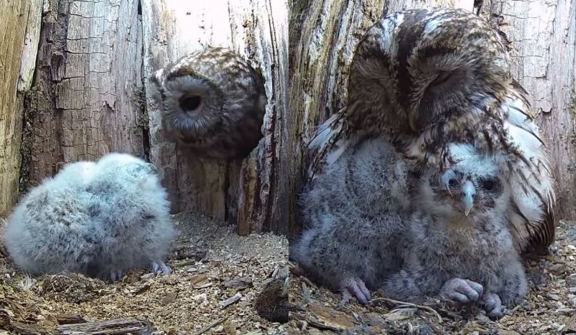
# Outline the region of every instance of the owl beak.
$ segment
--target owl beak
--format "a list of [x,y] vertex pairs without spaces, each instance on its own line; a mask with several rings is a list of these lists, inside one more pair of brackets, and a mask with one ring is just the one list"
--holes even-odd
[[462,200],[462,202],[464,206],[464,212],[465,216],[468,216],[473,206],[473,199],[471,195],[465,195]]
[[462,187],[463,192],[462,203],[464,206],[464,212],[465,216],[468,216],[473,206],[473,197],[475,193],[475,189],[474,186],[471,181],[467,180],[463,185],[463,189]]

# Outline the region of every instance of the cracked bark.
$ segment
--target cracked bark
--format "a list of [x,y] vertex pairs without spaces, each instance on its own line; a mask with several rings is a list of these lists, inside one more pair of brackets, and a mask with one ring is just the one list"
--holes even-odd
[[23,107],[27,92],[30,88],[38,43],[42,5],[42,0],[35,0],[31,1],[0,1],[0,49],[0,191],[0,217],[7,215],[17,200],[21,158],[20,152],[22,135]]
[[55,174],[64,163],[79,160],[93,160],[110,151],[122,151],[144,156],[143,113],[138,100],[139,93],[142,89],[142,32],[141,19],[138,13],[138,1],[76,1],[52,0],[45,3],[34,84],[36,91],[34,108],[27,108],[25,130],[32,136],[24,139],[30,151],[23,156],[28,169],[22,173],[23,186],[33,186],[45,177]]

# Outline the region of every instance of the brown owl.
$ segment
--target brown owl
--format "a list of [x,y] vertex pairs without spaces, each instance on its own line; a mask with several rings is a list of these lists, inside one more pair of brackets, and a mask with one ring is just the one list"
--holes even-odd
[[242,58],[230,50],[223,48],[207,48],[188,55],[155,72],[151,79],[154,100],[159,104],[163,122],[168,134],[195,154],[202,157],[220,159],[241,159],[246,157],[258,144],[263,135],[261,131],[267,99],[262,75],[252,67]]
[[512,76],[509,57],[498,33],[483,19],[466,10],[441,8],[404,10],[384,17],[369,29],[358,44],[350,69],[347,106],[333,115],[318,128],[308,148],[314,155],[309,172],[311,179],[324,165],[333,163],[344,150],[364,134],[385,134],[390,135],[396,149],[417,170],[423,167],[445,170],[458,163],[446,148],[452,143],[472,143],[478,151],[497,156],[500,175],[511,183],[513,193],[507,216],[516,246],[520,251],[545,251],[554,240],[555,226],[554,208],[556,200],[554,182],[546,148],[527,99],[527,93]]

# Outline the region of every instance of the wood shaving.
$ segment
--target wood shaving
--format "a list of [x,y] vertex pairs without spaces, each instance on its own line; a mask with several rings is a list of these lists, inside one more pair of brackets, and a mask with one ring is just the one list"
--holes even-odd
[[[136,319],[151,323],[154,335],[203,334],[286,334],[286,325],[268,321],[257,314],[253,305],[265,282],[269,280],[274,272],[287,264],[288,242],[285,237],[269,234],[238,236],[234,231],[234,227],[218,223],[202,215],[191,213],[182,213],[174,216],[174,221],[180,232],[173,255],[167,263],[172,269],[171,275],[148,274],[149,269],[131,271],[119,282],[109,283],[75,274],[51,276],[47,275],[31,277],[15,269],[6,256],[0,256],[0,329],[7,329],[11,333],[18,332],[32,334],[55,334],[56,327],[61,325]],[[220,302],[234,296],[233,303],[221,309]]]

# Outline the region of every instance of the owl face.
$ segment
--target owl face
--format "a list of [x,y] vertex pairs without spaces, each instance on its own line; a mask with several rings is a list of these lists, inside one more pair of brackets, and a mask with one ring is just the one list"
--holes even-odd
[[455,168],[446,171],[436,178],[431,179],[431,186],[435,194],[438,201],[450,207],[456,212],[467,217],[472,217],[478,214],[489,212],[502,207],[502,198],[505,192],[505,186],[503,180],[494,174],[478,174],[470,173]]
[[510,193],[510,186],[502,177],[497,162],[497,156],[481,154],[477,152],[472,144],[452,144],[447,147],[451,154],[457,161],[451,168],[443,171],[432,168],[424,175],[423,184],[420,195],[432,211],[436,211],[435,207],[451,216],[455,214],[461,217],[472,217],[490,212],[504,213],[509,203]]
[[163,77],[165,70],[161,69],[155,73],[153,81],[160,89],[162,117],[170,124],[174,134],[178,139],[199,142],[222,126],[225,95],[218,86],[213,84],[209,79],[196,73],[190,68],[188,72],[180,71],[172,72]]

